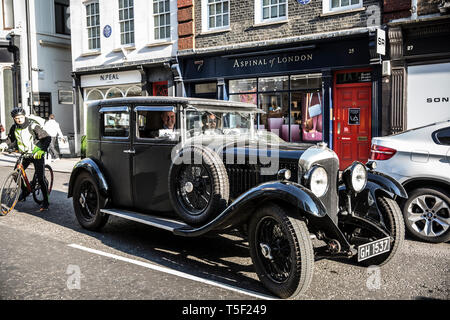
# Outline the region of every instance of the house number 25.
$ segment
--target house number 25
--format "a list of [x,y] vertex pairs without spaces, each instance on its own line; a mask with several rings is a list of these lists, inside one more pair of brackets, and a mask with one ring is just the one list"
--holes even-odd
[[353,48],[349,48],[348,50],[348,54],[354,54],[355,53],[355,49]]

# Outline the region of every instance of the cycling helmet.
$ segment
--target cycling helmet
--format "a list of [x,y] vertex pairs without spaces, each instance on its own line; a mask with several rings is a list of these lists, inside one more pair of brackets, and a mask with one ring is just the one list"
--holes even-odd
[[25,116],[26,114],[24,109],[20,107],[18,108],[14,108],[11,112],[11,117],[13,117],[13,118],[19,115],[23,115]]

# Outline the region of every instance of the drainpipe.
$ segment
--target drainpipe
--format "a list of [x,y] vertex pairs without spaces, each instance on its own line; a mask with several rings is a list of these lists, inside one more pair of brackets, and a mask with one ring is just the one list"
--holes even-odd
[[26,26],[27,42],[27,46],[28,68],[28,75],[30,88],[28,89],[30,90],[29,95],[29,100],[30,114],[34,113],[33,104],[33,90],[32,71],[32,67],[31,46],[31,42],[30,21],[30,7],[29,0],[25,0],[26,18]]

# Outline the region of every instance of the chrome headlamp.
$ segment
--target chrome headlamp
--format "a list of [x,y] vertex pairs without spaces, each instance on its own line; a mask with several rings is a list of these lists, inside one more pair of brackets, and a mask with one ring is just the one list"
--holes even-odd
[[366,167],[362,163],[355,161],[351,166],[344,170],[343,175],[343,179],[346,186],[348,190],[351,190],[357,193],[361,192],[365,188],[367,181],[368,176]]
[[329,184],[327,171],[321,166],[314,166],[305,174],[306,185],[316,197],[321,197],[327,192]]

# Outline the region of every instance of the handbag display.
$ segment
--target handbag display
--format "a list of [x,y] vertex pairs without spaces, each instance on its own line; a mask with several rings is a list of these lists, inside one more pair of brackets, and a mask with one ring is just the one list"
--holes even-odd
[[323,127],[318,123],[322,121],[322,108],[320,94],[318,91],[317,96],[318,94],[319,104],[311,105],[311,104],[314,93],[310,95],[308,111],[305,118],[303,127],[302,131],[302,135],[303,141],[323,141],[323,136],[321,131],[317,131],[318,126]]

